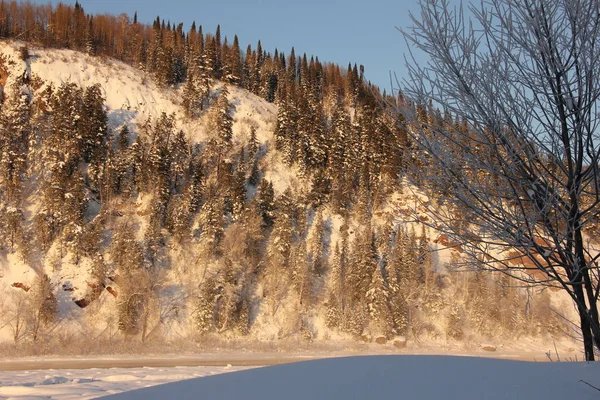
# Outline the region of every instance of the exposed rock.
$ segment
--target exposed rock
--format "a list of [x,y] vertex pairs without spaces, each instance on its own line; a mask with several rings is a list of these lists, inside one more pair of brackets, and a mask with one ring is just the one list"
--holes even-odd
[[481,347],[483,350],[491,352],[495,352],[497,348],[495,345],[487,344],[482,344]]
[[74,301],[76,302],[74,303],[81,308],[83,308],[87,307],[90,303],[88,299],[85,298]]
[[25,291],[26,292],[30,292],[28,291],[32,288],[31,287],[27,285],[20,282],[16,282],[11,285],[11,286],[15,288],[19,288]]
[[62,285],[62,287],[63,291],[72,292],[78,289],[78,288],[72,286],[70,282],[68,282]]
[[462,250],[461,246],[457,243],[449,239],[449,237],[445,234],[441,234],[437,239],[433,240],[433,243],[440,244],[441,246],[462,252]]
[[404,337],[399,337],[394,340],[393,344],[395,347],[400,349],[408,347],[407,346],[407,339]]
[[116,290],[110,286],[107,286],[106,289],[109,293],[115,297],[117,297],[118,294]]
[[378,336],[375,340],[376,343],[382,345],[386,344],[387,342],[387,341],[386,337],[382,336]]

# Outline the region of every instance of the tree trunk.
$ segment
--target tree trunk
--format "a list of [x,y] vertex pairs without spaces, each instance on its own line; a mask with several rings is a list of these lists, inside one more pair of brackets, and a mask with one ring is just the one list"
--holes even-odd
[[587,314],[587,310],[583,288],[581,284],[576,283],[574,286],[574,292],[576,296],[577,300],[577,307],[580,319],[580,328],[582,336],[584,347],[585,361],[595,361],[594,350],[594,342],[592,334],[591,325]]
[[[575,243],[576,261],[580,275],[576,280],[582,283],[575,288],[577,298],[580,299],[581,304],[578,308],[580,319],[586,319],[586,325],[581,324],[581,329],[584,336],[584,349],[587,361],[594,361],[594,347],[600,349],[600,325],[598,321],[598,311],[594,289],[585,257],[583,237],[578,217],[577,222],[577,227],[575,230]],[[587,330],[588,337],[589,344],[586,340],[584,330]],[[589,353],[591,358],[587,358]]]

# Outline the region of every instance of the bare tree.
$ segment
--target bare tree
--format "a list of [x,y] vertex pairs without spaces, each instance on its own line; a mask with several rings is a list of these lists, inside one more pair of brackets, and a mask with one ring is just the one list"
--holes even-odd
[[[473,264],[504,272],[529,283],[559,287],[568,293],[577,307],[586,360],[594,360],[594,349],[600,349],[600,327],[597,302],[600,291],[598,261],[600,254],[589,232],[597,222],[600,209],[599,159],[600,155],[599,109],[600,83],[600,0],[485,0],[465,11],[462,6],[450,7],[447,0],[421,0],[421,17],[412,16],[413,27],[402,31],[410,47],[430,57],[428,63],[419,65],[414,55],[407,61],[408,77],[405,81],[404,96],[423,106],[428,117],[415,118],[414,107],[405,107],[406,101],[394,103],[395,111],[411,117],[413,140],[420,144],[433,173],[430,181],[439,192],[447,195],[445,204],[431,209],[437,216],[438,227],[458,242]],[[435,113],[434,108],[440,108],[461,123],[451,123]]]

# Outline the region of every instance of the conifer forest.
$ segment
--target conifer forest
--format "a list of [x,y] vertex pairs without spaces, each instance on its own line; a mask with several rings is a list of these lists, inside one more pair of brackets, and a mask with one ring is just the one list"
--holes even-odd
[[[444,182],[429,156],[414,140],[414,129],[421,124],[448,127],[468,135],[470,126],[451,112],[415,102],[399,93],[390,94],[370,83],[361,64],[337,65],[291,49],[263,49],[261,42],[241,48],[241,38],[206,32],[196,23],[189,27],[157,17],[151,26],[138,22],[137,15],[89,15],[80,4],[55,6],[0,0],[0,324],[0,352],[101,352],[116,348],[171,345],[245,343],[414,343],[438,342],[479,346],[481,342],[541,338],[561,340],[573,334],[564,314],[573,307],[553,287],[528,285],[499,272],[488,272],[463,263],[465,248],[434,228],[438,223],[427,210],[438,206],[464,225],[470,214],[448,201],[455,189]],[[459,171],[463,152],[456,142],[447,142]],[[388,105],[411,109],[415,119],[408,119]]]

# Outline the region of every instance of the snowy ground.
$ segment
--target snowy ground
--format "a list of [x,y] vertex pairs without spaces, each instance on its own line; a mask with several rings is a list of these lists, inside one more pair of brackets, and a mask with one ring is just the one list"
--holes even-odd
[[546,400],[574,398],[579,399],[598,399],[600,392],[580,380],[600,387],[600,364],[574,363],[532,363],[504,360],[464,357],[432,356],[366,356],[316,360],[255,369],[173,383],[107,397],[112,400],[197,399],[217,400],[224,399],[296,400],[317,399],[339,400],[358,399],[459,399],[463,400],[478,399],[542,399]]
[[[202,357],[176,356],[170,358],[152,357],[101,357],[21,359],[5,359],[0,364],[0,400],[59,399],[88,399],[108,396],[112,399],[148,400],[168,398],[172,400],[181,399],[215,400],[224,399],[327,399],[331,400],[396,398],[417,399],[542,399],[546,400],[570,398],[585,399],[599,399],[600,392],[591,386],[600,387],[600,363],[548,362],[533,362],[484,358],[482,353],[464,354],[460,356],[418,355],[384,355],[352,356],[340,352],[336,358],[324,358],[306,361],[301,360],[324,357],[318,354],[253,354],[224,356],[216,354]],[[110,362],[132,364],[136,361],[146,365],[183,365],[201,362],[215,365],[220,362],[225,366],[203,366],[61,369],[68,365],[104,365]],[[36,366],[56,365],[55,369],[10,370],[24,365]],[[239,365],[261,365],[276,364],[283,361],[293,363],[259,368]],[[513,357],[516,355],[499,353],[495,357]],[[531,360],[531,354],[522,354],[519,358]],[[549,359],[540,356],[534,359],[545,361]],[[224,364],[230,362],[237,366]]]
[[40,370],[18,371],[0,371],[0,399],[30,400],[37,399],[90,399],[176,381],[202,377],[228,372],[244,370],[251,367],[172,367],[168,368],[143,368],[73,369]]
[[[316,399],[340,400],[357,399],[459,399],[463,400],[480,399],[542,399],[547,400],[573,398],[580,400],[600,398],[600,392],[592,386],[600,387],[600,363],[542,363],[469,357],[406,355],[402,356],[364,356],[315,360],[253,369],[218,367],[198,367],[89,370],[67,370],[40,372],[21,372],[17,374],[3,374],[0,383],[0,398],[15,399],[53,399],[92,398],[110,394],[106,399],[117,400],[192,399],[196,400],[247,399],[271,400],[276,399],[297,400]],[[221,374],[236,369],[235,373]]]

